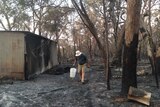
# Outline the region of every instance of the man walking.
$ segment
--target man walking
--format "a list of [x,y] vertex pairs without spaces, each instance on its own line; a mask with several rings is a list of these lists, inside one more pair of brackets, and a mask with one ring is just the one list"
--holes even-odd
[[81,83],[84,84],[85,80],[84,82],[85,78],[84,80],[85,75],[85,71],[87,62],[87,58],[81,51],[77,50],[75,55],[76,57],[76,59],[74,65],[77,63],[78,63],[78,72],[80,76]]

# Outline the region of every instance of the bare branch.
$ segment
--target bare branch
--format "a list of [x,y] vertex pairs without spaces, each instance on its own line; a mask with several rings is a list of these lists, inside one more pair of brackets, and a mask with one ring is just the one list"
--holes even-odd
[[7,29],[3,23],[1,19],[0,18],[0,23],[5,31],[6,29],[7,31]]

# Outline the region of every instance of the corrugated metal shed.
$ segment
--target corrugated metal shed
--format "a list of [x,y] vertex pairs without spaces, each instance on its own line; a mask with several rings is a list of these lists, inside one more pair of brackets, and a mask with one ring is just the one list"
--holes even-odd
[[25,32],[19,31],[21,32],[15,31],[0,31],[0,78],[4,78],[21,79],[28,79],[34,76],[35,75],[39,74],[52,67],[58,64],[57,55],[57,47],[55,42],[41,36],[39,36],[29,32]]

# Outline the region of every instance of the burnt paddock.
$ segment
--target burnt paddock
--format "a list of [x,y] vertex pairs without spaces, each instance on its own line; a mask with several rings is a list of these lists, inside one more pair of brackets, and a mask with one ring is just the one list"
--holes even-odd
[[[111,84],[111,90],[107,90],[107,87],[102,67],[98,66],[91,66],[92,69],[87,71],[85,77],[89,81],[85,84],[81,84],[81,83],[77,81],[79,80],[78,75],[73,79],[72,80],[69,76],[69,66],[68,68],[61,66],[56,67],[58,68],[53,68],[46,72],[40,75],[33,79],[25,81],[13,81],[12,84],[1,84],[0,87],[0,106],[3,107],[128,107],[132,105],[136,107],[146,107],[146,106],[139,103],[133,101],[123,100],[120,95],[121,85],[121,69],[113,69],[112,67],[112,76],[113,76],[110,82]],[[159,104],[160,106],[160,96],[159,94],[160,90],[156,88],[156,84],[153,76],[152,75],[147,73],[146,75],[139,75],[138,78],[138,88],[143,89],[147,91],[152,93],[151,100],[151,107],[158,107]],[[144,70],[147,71],[147,69]]]

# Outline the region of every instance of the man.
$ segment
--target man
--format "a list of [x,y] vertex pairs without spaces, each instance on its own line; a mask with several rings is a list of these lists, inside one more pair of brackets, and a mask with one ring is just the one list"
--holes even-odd
[[87,58],[81,51],[77,50],[75,55],[76,57],[76,59],[74,64],[74,66],[77,61],[78,65],[78,72],[80,76],[81,83],[84,84],[85,80],[84,82],[85,72],[87,62]]

